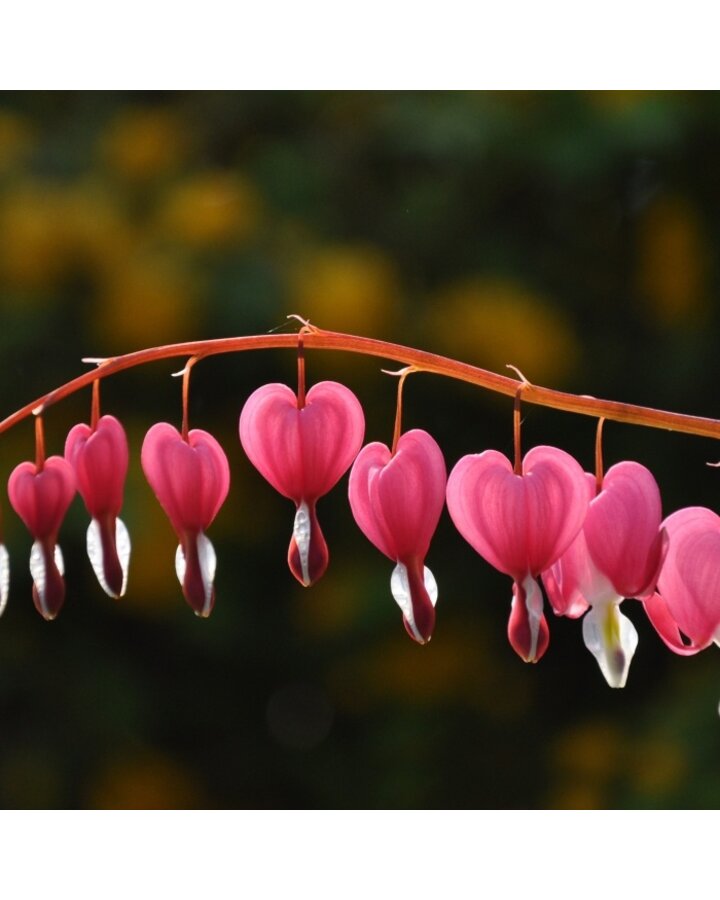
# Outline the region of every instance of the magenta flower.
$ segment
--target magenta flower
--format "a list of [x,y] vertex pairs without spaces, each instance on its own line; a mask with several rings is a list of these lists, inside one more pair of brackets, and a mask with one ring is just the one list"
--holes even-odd
[[511,462],[502,454],[493,450],[463,457],[451,472],[447,487],[447,501],[450,515],[461,534],[486,561],[514,579],[512,607],[508,627],[509,641],[516,651],[526,662],[537,662],[547,649],[549,633],[543,610],[543,600],[537,577],[564,553],[582,528],[588,505],[588,497],[584,474],[579,464],[564,451],[552,447],[541,446],[531,449],[524,457],[521,474],[514,474]]
[[630,664],[638,643],[637,633],[631,621],[619,611],[623,598],[645,598],[654,591],[667,547],[667,535],[661,528],[661,500],[657,483],[648,469],[638,463],[626,461],[611,467],[604,477],[602,488],[596,496],[596,477],[586,473],[586,482],[590,504],[582,531],[561,558],[543,573],[543,582],[553,609],[559,615],[578,616],[591,607],[583,619],[583,637],[586,645],[596,658],[604,676],[611,687],[624,687]]
[[65,457],[75,471],[77,488],[92,519],[87,532],[87,550],[93,569],[100,584],[109,596],[117,598],[125,594],[130,553],[130,538],[126,527],[119,517],[123,502],[123,490],[128,467],[128,443],[123,426],[115,417],[107,415],[100,418],[95,429],[85,424],[78,424],[71,429],[66,440]]
[[318,580],[327,568],[329,553],[316,515],[316,502],[331,490],[350,466],[362,443],[364,432],[364,416],[360,403],[351,391],[339,383],[327,381],[314,385],[307,393],[304,406],[299,407],[297,395],[284,384],[268,384],[256,390],[247,400],[240,415],[239,428],[240,441],[250,461],[267,481],[282,495],[294,501],[296,512],[288,554],[288,563],[292,573],[306,587]]
[[63,604],[65,596],[63,555],[57,543],[58,532],[76,490],[75,476],[71,466],[63,457],[53,456],[45,460],[41,470],[33,462],[23,462],[14,469],[8,481],[8,493],[11,504],[30,532],[34,539],[30,557],[30,569],[33,580],[33,599],[38,612],[47,620],[55,619]]
[[355,520],[368,539],[383,553],[396,563],[391,578],[391,591],[402,612],[406,629],[412,638],[422,645],[431,639],[435,622],[435,607],[438,592],[435,577],[423,563],[444,505],[447,475],[443,454],[435,440],[424,430],[412,430],[399,437],[394,455],[385,444],[377,442],[369,444],[360,451],[351,471],[349,482],[349,500]]
[[216,516],[229,491],[229,465],[225,454],[217,441],[205,431],[196,429],[189,431],[186,441],[170,423],[158,423],[151,427],[144,440],[141,453],[141,464],[148,481],[167,515],[180,541],[176,555],[176,571],[186,600],[198,616],[207,617],[212,610],[215,598],[213,584],[216,566],[215,551],[205,532]]
[[[720,640],[720,518],[711,510],[701,507],[683,508],[669,516],[662,524],[668,535],[668,550],[658,581],[658,591],[643,601],[649,618],[662,639],[671,650],[682,655],[691,655]],[[682,635],[686,635],[690,643],[683,642]]]

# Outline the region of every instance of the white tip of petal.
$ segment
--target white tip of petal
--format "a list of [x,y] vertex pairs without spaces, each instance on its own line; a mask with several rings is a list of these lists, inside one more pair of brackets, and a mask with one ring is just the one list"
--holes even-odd
[[[421,643],[426,642],[418,630],[415,622],[406,565],[398,563],[392,572],[390,585],[391,592],[416,640]],[[433,574],[428,567],[424,567],[423,576],[426,590],[433,606],[437,605],[438,587]]]
[[303,501],[298,507],[295,515],[293,527],[293,535],[298,551],[303,579],[306,585],[310,585],[309,564],[309,554],[311,535],[311,522],[308,510],[307,504]]
[[[30,560],[30,571],[38,596],[40,603],[44,611],[46,608],[46,590],[47,578],[45,561],[45,557],[42,545],[39,541],[35,541],[31,549]],[[64,560],[60,547],[56,544],[54,548],[54,562],[61,576],[64,576]]]
[[630,664],[638,644],[638,637],[636,629],[630,620],[619,611],[619,602],[609,602],[590,609],[583,620],[583,638],[586,646],[595,657],[609,686],[616,688],[624,687],[627,680]]
[[129,561],[131,549],[129,533],[124,523],[118,518],[116,522],[115,541],[116,549],[123,575],[121,590],[119,594],[114,593],[108,585],[106,579],[100,527],[96,519],[92,519],[87,531],[87,553],[98,582],[106,593],[113,598],[124,596],[127,586]]
[[[195,610],[197,615],[203,616],[209,614],[213,596],[213,586],[216,569],[217,558],[213,545],[204,533],[200,532],[197,536],[197,554],[202,582],[205,605],[202,611]],[[182,545],[179,545],[176,552],[175,564],[177,577],[181,585],[184,585],[187,565]]]
[[0,544],[0,616],[6,609],[9,592],[10,570],[9,554],[4,544]]

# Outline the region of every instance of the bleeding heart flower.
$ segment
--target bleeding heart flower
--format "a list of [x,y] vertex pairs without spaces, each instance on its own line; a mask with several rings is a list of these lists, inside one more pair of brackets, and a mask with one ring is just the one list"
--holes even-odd
[[[648,617],[662,639],[670,649],[681,655],[691,655],[720,640],[720,517],[710,510],[702,507],[689,507],[675,512],[662,523],[668,535],[668,550],[658,581],[658,591],[643,601]],[[692,643],[685,643],[681,635],[686,635]]]
[[207,617],[212,610],[215,598],[213,583],[216,566],[216,556],[212,544],[204,533],[216,516],[229,491],[229,465],[225,454],[217,441],[207,432],[197,429],[189,431],[186,441],[170,423],[158,423],[150,428],[144,440],[141,453],[142,468],[157,498],[168,516],[180,542],[176,555],[176,570],[185,598],[198,616]]
[[32,462],[23,462],[14,469],[8,481],[8,493],[11,504],[30,532],[34,539],[30,557],[30,569],[33,580],[33,599],[38,612],[47,620],[55,619],[65,599],[64,564],[61,550],[57,543],[58,532],[76,489],[75,476],[71,466],[63,457],[53,456],[45,460],[41,470]]
[[75,471],[78,490],[92,519],[87,532],[87,545],[88,555],[99,583],[109,596],[117,598],[125,594],[130,553],[130,538],[126,527],[119,517],[123,502],[123,490],[128,467],[128,443],[123,426],[115,417],[107,415],[100,418],[95,429],[85,424],[78,424],[71,429],[66,440],[65,457]]
[[400,437],[394,454],[382,443],[371,443],[360,451],[351,471],[349,482],[349,500],[355,520],[368,539],[383,553],[396,563],[391,579],[391,591],[402,612],[406,629],[412,638],[422,645],[430,640],[434,628],[437,587],[433,574],[423,563],[444,505],[447,474],[442,452],[433,438],[424,430],[411,430]]
[[256,390],[245,403],[239,421],[240,441],[249,459],[259,472],[280,494],[296,502],[296,514],[288,554],[288,563],[293,575],[306,587],[319,579],[327,568],[329,554],[316,514],[316,504],[319,498],[330,491],[350,466],[361,446],[364,433],[364,415],[359,401],[349,389],[339,383],[327,381],[316,384],[307,392],[304,405],[299,408],[297,395],[284,384],[268,384]]
[[567,551],[541,576],[555,614],[576,617],[592,607],[583,620],[583,637],[586,645],[596,658],[603,675],[611,687],[624,687],[630,664],[638,643],[637,633],[631,621],[619,611],[623,597],[645,598],[654,591],[667,547],[667,535],[661,528],[661,500],[657,483],[648,469],[638,463],[626,461],[611,467],[603,478],[602,489],[596,494],[596,477],[586,473],[586,484],[590,502],[583,529]]
[[568,454],[556,448],[540,446],[532,449],[524,457],[521,474],[514,474],[511,462],[502,454],[493,450],[463,457],[451,472],[447,487],[447,501],[450,515],[461,534],[482,557],[497,569],[511,576],[515,582],[508,632],[511,645],[526,662],[536,662],[545,653],[549,640],[549,631],[543,612],[543,598],[536,578],[565,552],[580,531],[587,511],[588,497],[584,474],[579,464]]

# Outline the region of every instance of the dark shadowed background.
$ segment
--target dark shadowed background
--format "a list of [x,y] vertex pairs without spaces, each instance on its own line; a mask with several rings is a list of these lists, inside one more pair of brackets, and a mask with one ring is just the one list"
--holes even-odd
[[[4,373],[0,417],[83,371],[80,361],[183,340],[265,332],[297,312],[321,326],[410,344],[500,371],[511,362],[536,384],[701,415],[720,416],[719,381],[720,98],[715,93],[47,93],[0,94],[0,341]],[[237,421],[243,401],[262,382],[295,379],[292,352],[268,351],[204,360],[193,372],[190,426],[208,429],[223,443],[231,463],[231,493],[209,534],[218,551],[217,604],[210,620],[197,620],[184,602],[174,571],[175,537],[141,472],[138,453],[146,430],[157,420],[180,424],[179,361],[158,363],[109,379],[103,386],[103,411],[119,416],[128,431],[132,456],[123,515],[133,542],[128,594],[116,603],[101,593],[85,555],[86,511],[76,497],[62,532],[69,596],[58,620],[46,624],[32,607],[28,566],[31,539],[5,500],[2,517],[13,566],[10,604],[0,624],[0,805],[4,807],[717,807],[720,803],[720,659],[712,649],[689,660],[675,657],[659,642],[635,600],[623,605],[641,635],[626,690],[611,691],[582,643],[580,623],[552,618],[550,651],[537,666],[524,666],[506,642],[510,582],[475,555],[444,514],[428,558],[440,587],[436,636],[427,648],[410,642],[388,589],[392,565],[361,535],[348,510],[346,477],[318,507],[331,552],[331,566],[319,585],[306,591],[290,575],[285,560],[294,509],[254,471],[238,446]],[[455,382],[420,374],[406,383],[405,427],[424,427],[437,438],[451,467],[464,453],[512,448],[511,402]],[[666,514],[684,505],[720,506],[719,446],[703,439],[608,423],[605,433],[606,464],[633,458],[650,467],[659,481]],[[366,411],[368,440],[391,440],[396,383],[381,373],[382,360],[308,352],[308,380],[340,379],[356,392]],[[594,421],[527,406],[523,443],[556,443],[592,468]],[[51,409],[45,418],[48,453],[61,453],[68,428],[90,416],[87,390]],[[1,478],[34,452],[31,421],[0,437]]]

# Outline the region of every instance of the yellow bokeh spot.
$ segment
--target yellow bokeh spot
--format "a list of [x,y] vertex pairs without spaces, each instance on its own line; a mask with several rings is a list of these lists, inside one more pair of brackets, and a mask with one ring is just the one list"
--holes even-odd
[[530,381],[556,386],[571,374],[579,356],[577,340],[561,313],[520,283],[506,279],[477,277],[448,287],[436,296],[426,322],[433,344],[444,353],[495,371],[503,371],[508,363],[517,366]]
[[253,185],[239,176],[220,171],[202,173],[181,182],[169,190],[158,218],[158,227],[161,232],[190,245],[203,247],[245,241],[256,229],[260,214],[260,199]]
[[91,782],[87,806],[92,809],[193,809],[203,804],[202,791],[190,772],[175,761],[157,753],[148,752],[143,754],[110,761]]
[[189,144],[186,125],[171,110],[155,108],[131,108],[122,110],[111,123],[101,139],[100,152],[106,164],[120,176],[134,180],[142,180],[159,176],[171,171],[185,158]]
[[377,334],[386,332],[396,318],[400,301],[398,280],[392,262],[378,249],[367,246],[334,246],[324,248],[308,256],[297,268],[292,279],[290,304],[287,313],[299,313],[322,328],[355,333]]
[[133,257],[106,273],[106,279],[100,288],[98,301],[93,309],[91,322],[94,334],[98,337],[104,353],[126,352],[139,347],[172,342],[197,336],[199,310],[196,302],[198,287],[194,279],[179,259],[168,254],[147,253]]
[[664,198],[650,206],[641,220],[638,238],[637,285],[652,316],[665,326],[696,322],[704,307],[706,298],[705,288],[708,253],[700,222],[693,208],[682,197]]
[[623,750],[621,738],[616,729],[609,723],[598,721],[580,725],[560,736],[555,745],[553,754],[555,766],[563,775],[582,776],[592,780],[608,780],[620,770],[623,759]]
[[628,765],[628,777],[634,788],[650,795],[670,791],[678,787],[688,771],[688,763],[681,745],[675,742],[656,738],[638,743],[629,754]]

